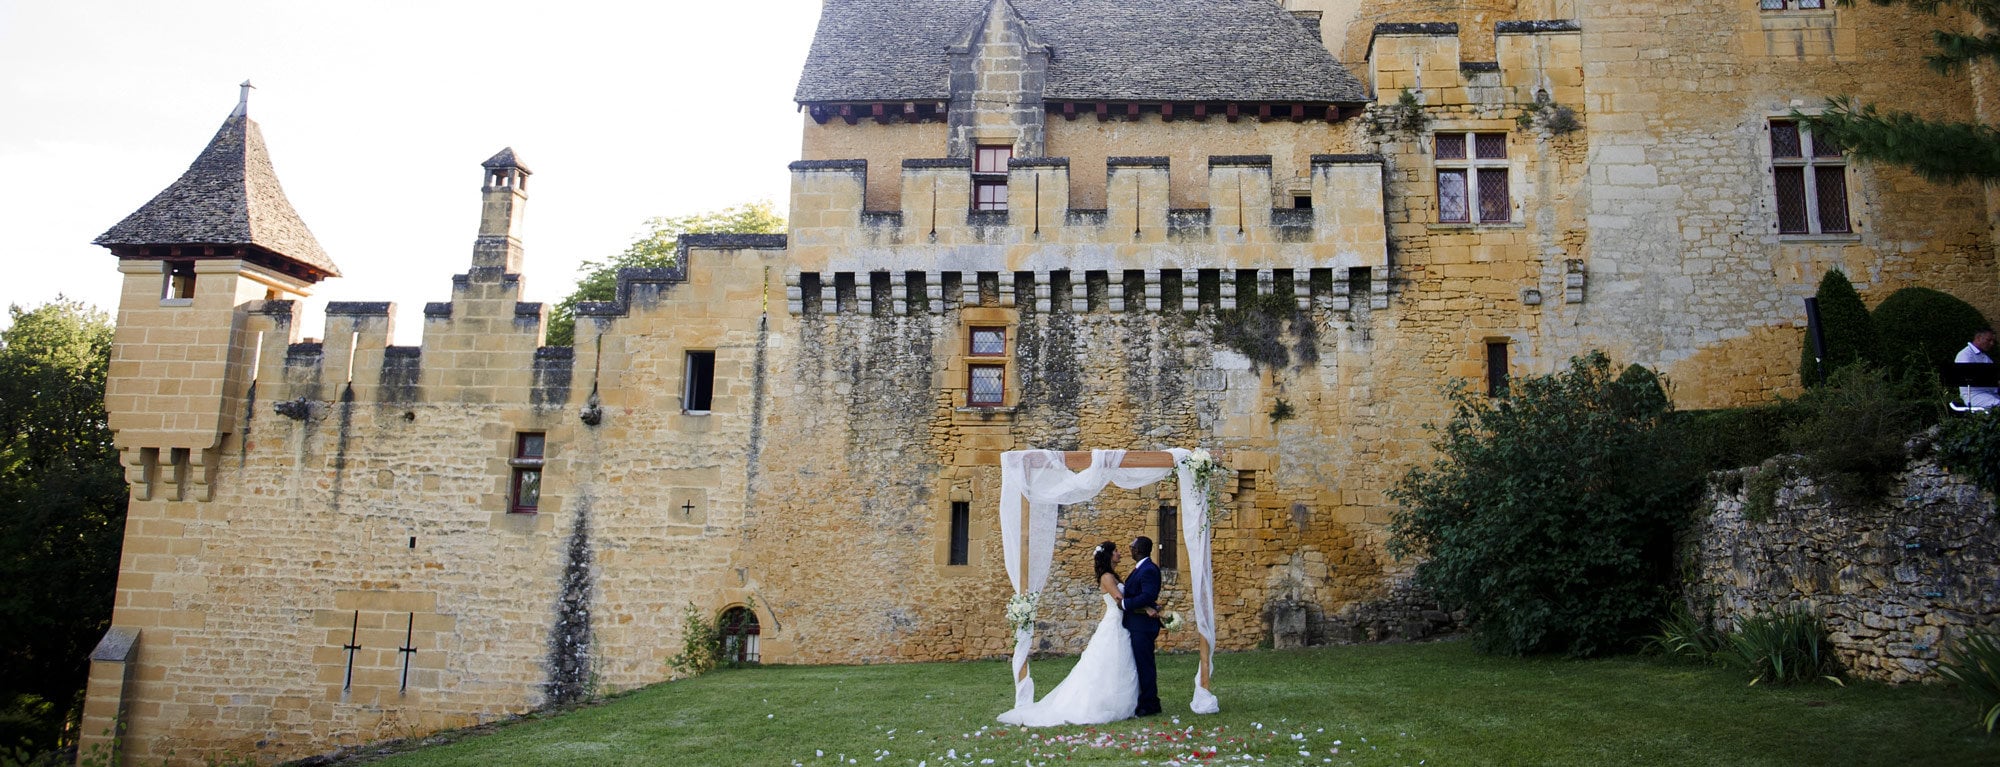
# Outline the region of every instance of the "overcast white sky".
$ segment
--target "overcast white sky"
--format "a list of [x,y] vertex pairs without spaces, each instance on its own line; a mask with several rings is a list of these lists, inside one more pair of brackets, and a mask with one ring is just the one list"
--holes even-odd
[[180,176],[235,106],[240,81],[254,81],[249,114],[259,123],[288,198],[345,276],[322,282],[311,300],[304,335],[320,336],[324,301],[396,301],[398,343],[417,343],[423,302],[448,300],[451,275],[466,271],[477,226],[482,161],[509,145],[533,172],[526,226],[526,300],[554,301],[570,290],[579,261],[619,253],[650,216],[685,214],[767,199],[783,210],[803,118],[790,100],[819,12],[818,0],[596,2],[531,0],[0,0],[0,222],[7,274],[0,282],[0,304],[38,305],[63,294],[115,312],[119,283],[113,256],[89,242]]

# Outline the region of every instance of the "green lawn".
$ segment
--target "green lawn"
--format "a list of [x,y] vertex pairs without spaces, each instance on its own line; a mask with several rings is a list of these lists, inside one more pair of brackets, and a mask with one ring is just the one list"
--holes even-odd
[[[494,732],[402,754],[380,763],[396,767],[427,765],[853,765],[1190,764],[1258,762],[1285,765],[2000,765],[2000,741],[1972,728],[1973,708],[1947,686],[1821,685],[1790,688],[1751,687],[1735,672],[1634,658],[1592,661],[1506,659],[1479,655],[1463,642],[1227,654],[1216,658],[1216,691],[1224,711],[1207,717],[1185,713],[1195,659],[1184,655],[1162,657],[1159,669],[1168,715],[1101,726],[1027,730],[997,725],[992,718],[1012,704],[1007,668],[1003,661],[855,667],[780,667],[717,671],[696,679],[654,686],[597,706],[505,726]],[[1036,681],[1044,692],[1062,678],[1073,659],[1035,662]]]

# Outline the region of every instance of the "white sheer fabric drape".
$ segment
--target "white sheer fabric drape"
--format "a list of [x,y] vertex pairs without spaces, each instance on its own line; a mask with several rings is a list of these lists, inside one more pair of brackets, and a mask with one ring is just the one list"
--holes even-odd
[[[1006,569],[1016,594],[1039,593],[1046,584],[1055,547],[1058,506],[1091,500],[1109,483],[1127,489],[1140,488],[1178,471],[1184,538],[1190,551],[1193,611],[1197,627],[1211,651],[1214,645],[1213,594],[1209,543],[1206,526],[1206,496],[1192,485],[1191,474],[1186,468],[1119,468],[1126,450],[1093,450],[1091,465],[1082,471],[1070,471],[1060,450],[1005,451],[1001,458],[1003,472],[999,513]],[[1035,700],[1034,681],[1025,669],[1033,644],[1033,625],[1017,630],[1012,661],[1017,706],[1027,705]],[[1205,665],[1197,674],[1194,711],[1211,714],[1218,709],[1214,696],[1204,686],[1211,670]],[[1176,467],[1189,452],[1181,448],[1171,451]],[[1022,504],[1027,506],[1025,551],[1023,543]]]
[[1215,630],[1211,535],[1207,494],[1204,488],[1198,486],[1190,469],[1182,464],[1190,451],[1177,448],[1169,451],[1174,457],[1182,512],[1180,516],[1182,540],[1188,551],[1189,574],[1188,579],[1189,597],[1196,629],[1205,644],[1195,679],[1195,689],[1190,705],[1192,712],[1203,714],[1218,713],[1220,703],[1207,686],[1212,675],[1212,659],[1215,647]]

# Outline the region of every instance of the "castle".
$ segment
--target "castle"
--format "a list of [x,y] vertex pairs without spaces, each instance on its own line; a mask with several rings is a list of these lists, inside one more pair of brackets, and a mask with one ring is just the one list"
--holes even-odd
[[[686,236],[674,267],[621,274],[616,302],[580,306],[574,346],[544,347],[547,306],[518,301],[530,169],[509,149],[483,163],[483,214],[469,267],[425,313],[422,346],[394,346],[388,304],[330,303],[324,329],[300,328],[297,300],[339,271],[285,199],[256,126],[239,107],[183,177],[101,237],[125,276],[106,403],[132,492],[113,626],[92,657],[84,749],[115,739],[137,761],[252,755],[264,762],[481,720],[667,678],[687,607],[731,626],[730,652],[771,663],[865,663],[996,657],[1011,648],[995,508],[1002,450],[1208,446],[1233,470],[1213,526],[1220,645],[1237,649],[1425,631],[1424,606],[1399,586],[1409,567],[1384,553],[1389,487],[1423,456],[1453,378],[1493,390],[1593,349],[1662,370],[1683,408],[1752,403],[1796,386],[1801,304],[1825,270],[1842,268],[1872,301],[1908,284],[1944,289],[1999,317],[1990,197],[1975,185],[1939,186],[1816,143],[1789,115],[1835,93],[1946,117],[1988,119],[1994,92],[1983,76],[1941,77],[1921,61],[1928,16],[1809,0],[921,0],[828,0],[795,97],[805,116],[785,235]],[[1160,538],[1172,600],[1175,502],[1170,490],[1112,494],[1069,514],[1044,611],[1043,651],[1074,651],[1091,614],[1087,545],[1144,533]]]

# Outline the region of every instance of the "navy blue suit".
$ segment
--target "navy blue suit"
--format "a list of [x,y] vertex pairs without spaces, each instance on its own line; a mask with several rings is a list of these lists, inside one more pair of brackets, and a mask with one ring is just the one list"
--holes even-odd
[[1148,558],[1138,563],[1124,584],[1123,615],[1122,624],[1128,630],[1137,672],[1139,689],[1136,714],[1141,716],[1160,713],[1162,709],[1158,694],[1155,658],[1155,648],[1161,625],[1159,619],[1146,613],[1147,608],[1156,608],[1161,586],[1161,575],[1158,567]]

